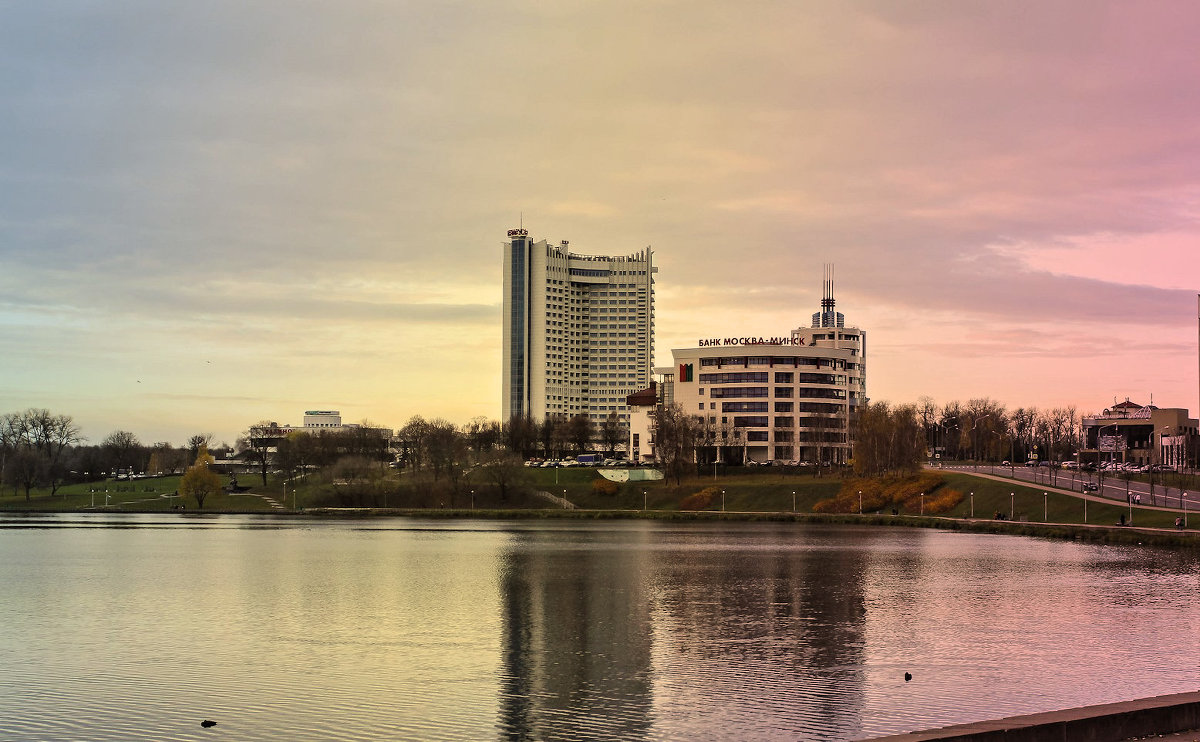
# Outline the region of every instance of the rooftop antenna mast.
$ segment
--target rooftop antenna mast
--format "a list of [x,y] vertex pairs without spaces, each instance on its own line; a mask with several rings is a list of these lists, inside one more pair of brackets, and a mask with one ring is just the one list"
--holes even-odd
[[824,264],[823,289],[823,295],[821,305],[823,313],[833,312],[835,306],[835,302],[833,292],[833,264]]

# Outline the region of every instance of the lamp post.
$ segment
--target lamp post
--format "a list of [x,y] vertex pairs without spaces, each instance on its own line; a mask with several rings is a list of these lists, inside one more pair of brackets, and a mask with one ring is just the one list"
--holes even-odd
[[975,494],[972,492],[970,494],[970,516],[973,520],[974,516],[974,503],[973,499]]
[[921,493],[920,496],[920,513],[923,517],[924,493]]
[[475,491],[473,488],[471,491],[471,507],[473,511],[475,508]]
[[643,511],[647,511],[648,501],[648,497],[647,490],[644,489],[643,492],[644,500],[643,507]]
[[1015,520],[1015,493],[1010,491],[1010,521]]
[[1129,515],[1128,520],[1129,525],[1133,524],[1132,512],[1132,508],[1133,500],[1131,491],[1127,490],[1127,503]]
[[[794,514],[796,511],[796,491],[792,491],[793,501],[793,508],[792,510]],[[860,513],[861,511],[861,503],[860,505]]]
[[975,430],[979,422],[992,416],[988,413],[975,419],[971,428],[972,434],[973,454],[975,470],[978,470],[978,437]]
[[1015,478],[1015,434],[1010,432],[1010,478]]
[[860,489],[858,492],[859,503],[860,517],[863,513],[863,505],[862,492]]
[[722,500],[721,511],[724,512],[725,510],[725,490],[722,490],[721,493]]
[[1043,522],[1048,522],[1048,493],[1044,491],[1044,517]]
[[562,507],[563,509],[567,509],[567,501],[566,497],[567,491],[564,487],[563,491],[562,502]]

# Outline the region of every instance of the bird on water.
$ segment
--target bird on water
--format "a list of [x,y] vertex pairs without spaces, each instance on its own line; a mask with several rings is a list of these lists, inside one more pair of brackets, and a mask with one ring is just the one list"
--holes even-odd
[[905,671],[904,678],[905,682],[910,682],[913,676],[910,673],[906,672]]
[[209,728],[214,726],[218,723],[207,719],[202,721],[200,725],[205,728]]

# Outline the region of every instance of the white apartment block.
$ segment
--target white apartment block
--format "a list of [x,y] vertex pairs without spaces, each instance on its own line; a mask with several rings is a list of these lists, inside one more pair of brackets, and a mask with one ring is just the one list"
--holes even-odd
[[519,414],[541,421],[548,416],[570,417],[583,412],[596,424],[614,411],[628,423],[627,395],[649,386],[653,360],[654,326],[654,268],[651,248],[623,256],[595,256],[572,253],[566,240],[554,246],[545,241],[532,242],[524,228],[508,230],[509,241],[504,243],[503,364],[503,420]]

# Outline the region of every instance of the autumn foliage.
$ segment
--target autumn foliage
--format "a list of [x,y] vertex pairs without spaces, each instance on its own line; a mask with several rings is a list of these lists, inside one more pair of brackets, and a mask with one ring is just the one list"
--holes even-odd
[[598,478],[592,481],[592,486],[593,494],[605,496],[615,496],[619,491],[620,487],[616,482],[603,478]]
[[947,513],[963,501],[963,494],[946,486],[944,477],[940,473],[925,471],[911,476],[851,479],[845,480],[836,497],[820,501],[814,505],[814,512],[831,513],[857,513],[860,506],[859,493],[861,492],[861,505],[863,512],[875,512],[895,510],[910,514],[922,511],[921,494],[925,495],[923,510],[925,514]]
[[679,505],[680,510],[691,511],[705,510],[711,507],[716,498],[719,494],[720,490],[714,487],[708,487],[700,491],[686,497],[682,499]]

